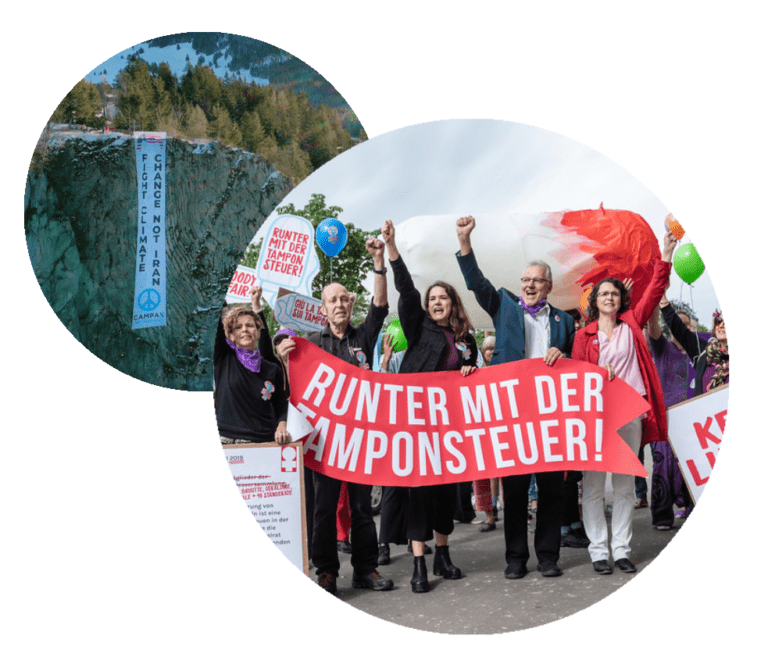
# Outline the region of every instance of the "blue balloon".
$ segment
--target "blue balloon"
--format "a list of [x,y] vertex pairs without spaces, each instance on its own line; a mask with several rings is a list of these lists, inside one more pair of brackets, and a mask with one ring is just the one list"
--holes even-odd
[[317,243],[323,252],[329,257],[334,257],[338,255],[346,245],[348,237],[347,231],[345,225],[339,220],[332,218],[327,218],[318,225],[316,236]]

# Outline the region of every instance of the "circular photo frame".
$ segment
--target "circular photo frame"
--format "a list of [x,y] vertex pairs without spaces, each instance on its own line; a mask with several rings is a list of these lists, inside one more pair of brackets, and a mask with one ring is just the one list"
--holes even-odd
[[99,358],[125,374],[162,387],[190,391],[212,391],[212,363],[208,353],[213,345],[217,309],[244,247],[280,200],[318,167],[366,138],[364,129],[342,95],[313,68],[279,47],[247,37],[226,33],[183,33],[156,37],[119,52],[90,71],[61,101],[44,127],[30,162],[25,195],[25,230],[30,259],[40,287],[57,316],[77,340]]
[[[290,403],[281,397],[268,421],[240,412],[246,392],[233,341],[217,340],[217,420],[222,442],[251,464],[232,469],[248,508],[287,557],[340,599],[383,620],[431,632],[484,634],[517,631],[559,620],[604,598],[642,572],[673,538],[702,494],[722,441],[728,402],[728,347],[717,297],[705,270],[695,278],[672,271],[677,242],[694,245],[664,204],[629,173],[599,153],[564,136],[527,125],[491,120],[453,120],[420,124],[378,136],[326,164],[286,197],[248,247],[253,281],[252,321],[261,315],[261,341],[247,347],[269,360],[263,371],[244,375],[260,386],[283,381]],[[312,245],[312,233],[332,220],[358,242],[328,254],[322,246],[306,251],[316,262],[285,259],[282,250],[295,239]],[[304,472],[290,482],[267,451],[251,446],[271,437],[276,441],[304,440]],[[393,319],[399,319],[409,347],[398,358],[386,334]],[[600,419],[595,415],[581,377],[600,378]],[[299,271],[314,269],[301,294],[288,287]],[[270,333],[293,330],[275,346]],[[705,447],[696,425],[708,427]],[[626,346],[613,358],[617,341]],[[425,544],[435,555],[424,560]]]

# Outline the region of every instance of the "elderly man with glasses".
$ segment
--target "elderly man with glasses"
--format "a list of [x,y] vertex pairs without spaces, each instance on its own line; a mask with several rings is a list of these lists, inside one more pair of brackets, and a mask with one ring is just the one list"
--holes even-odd
[[[532,261],[522,274],[520,296],[502,288],[497,290],[479,269],[471,244],[470,236],[477,223],[472,216],[458,219],[456,226],[460,247],[457,259],[468,289],[473,291],[479,304],[492,318],[496,335],[496,343],[490,365],[541,357],[550,366],[558,359],[571,353],[576,326],[571,316],[547,303],[547,297],[552,289],[552,275],[550,267],[542,261]],[[560,552],[564,472],[537,472],[538,504],[534,546],[538,561],[538,569],[545,578],[563,575],[557,564]],[[527,533],[528,492],[531,476],[526,474],[502,477],[506,569],[505,578],[518,579],[526,575],[529,555]]]

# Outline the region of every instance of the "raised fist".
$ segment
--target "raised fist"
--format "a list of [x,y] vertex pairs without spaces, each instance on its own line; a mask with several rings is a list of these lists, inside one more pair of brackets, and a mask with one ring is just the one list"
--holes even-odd
[[387,220],[381,230],[381,234],[385,243],[389,243],[394,240],[395,233],[394,226],[391,220]]
[[261,309],[262,287],[258,285],[254,285],[250,292],[250,296],[251,302],[253,309],[257,312]]
[[469,237],[476,224],[474,219],[471,215],[466,217],[463,217],[457,220],[456,225],[456,229],[459,239],[465,238]]
[[369,254],[375,259],[378,257],[383,258],[384,248],[385,250],[385,243],[377,238],[371,237],[366,238],[366,248]]

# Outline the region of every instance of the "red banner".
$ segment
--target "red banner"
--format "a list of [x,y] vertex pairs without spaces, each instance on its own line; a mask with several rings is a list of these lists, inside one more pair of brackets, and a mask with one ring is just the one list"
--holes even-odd
[[315,428],[304,442],[304,464],[339,480],[368,484],[410,486],[469,481],[515,474],[568,470],[593,470],[647,476],[645,468],[615,431],[649,409],[648,403],[618,377],[608,382],[606,370],[587,363],[561,359],[550,367],[539,358],[483,368],[463,378],[458,371],[409,374],[374,373],[348,364],[298,337],[297,346],[290,356],[291,401]]

